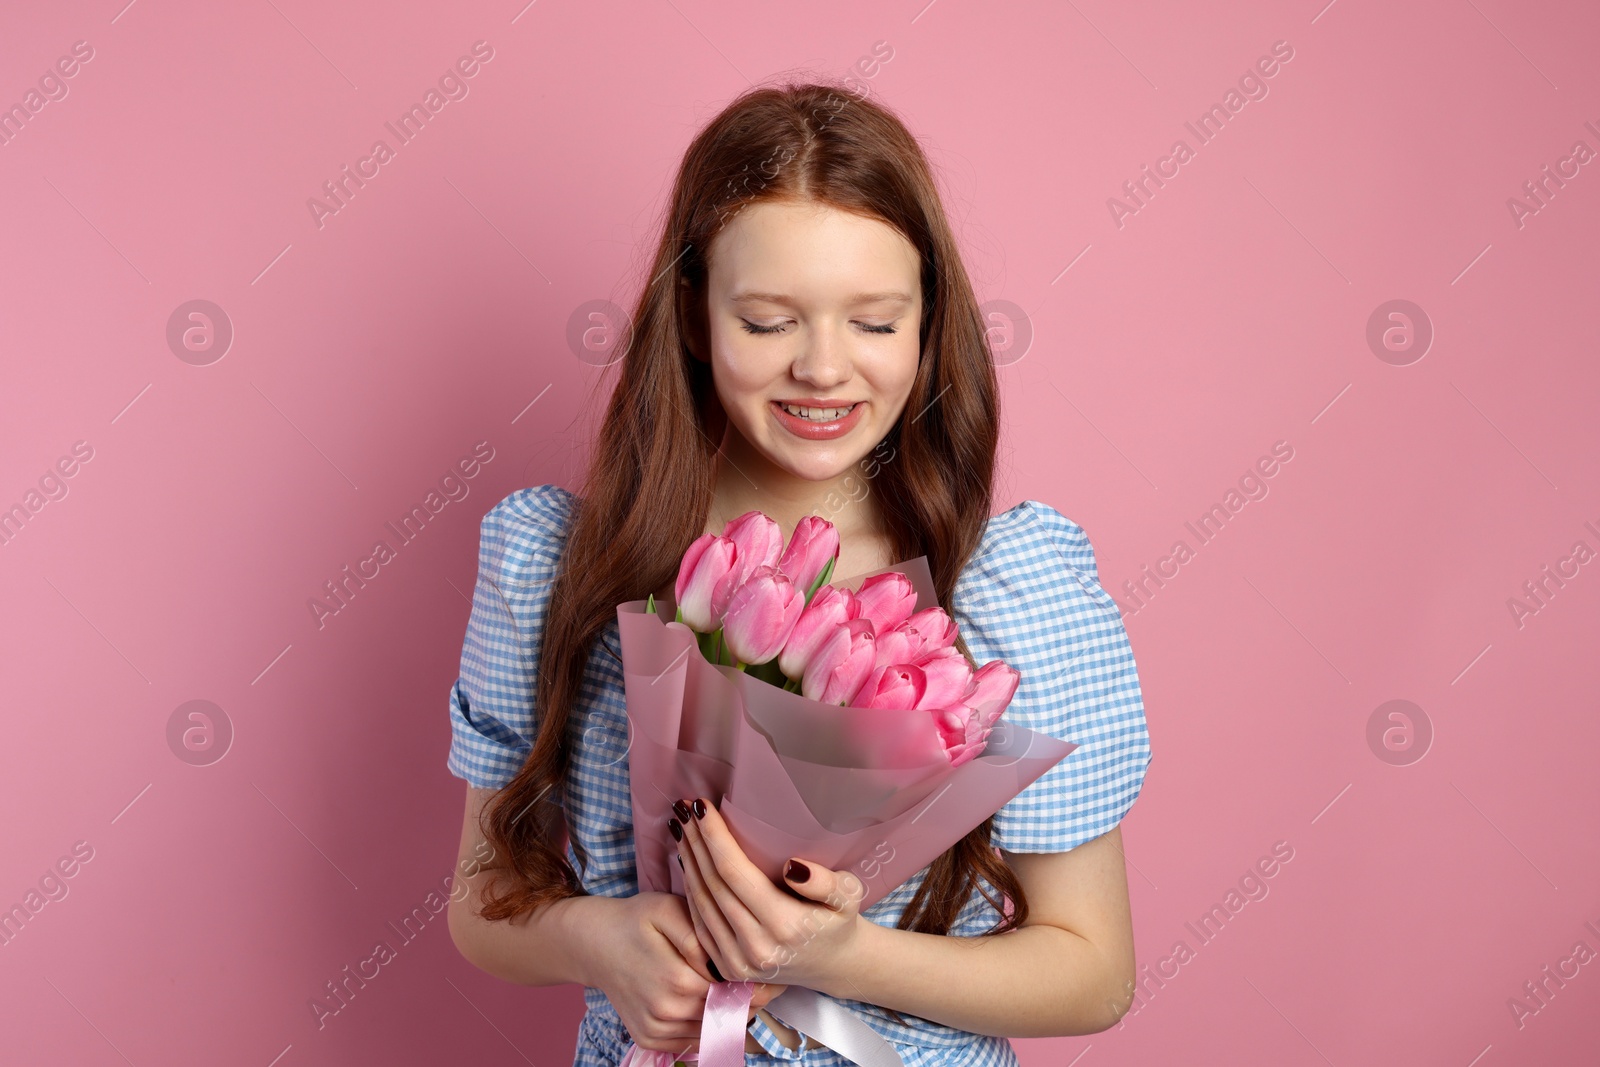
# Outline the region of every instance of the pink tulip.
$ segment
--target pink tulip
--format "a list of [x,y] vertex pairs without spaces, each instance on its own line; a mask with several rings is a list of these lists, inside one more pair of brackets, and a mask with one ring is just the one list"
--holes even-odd
[[974,672],[972,691],[962,701],[933,711],[934,720],[952,766],[958,766],[982,753],[994,725],[1010,702],[1020,679],[1018,672],[996,659]]
[[733,571],[737,547],[728,537],[707,533],[693,541],[682,560],[675,586],[675,598],[683,613],[683,621],[694,630],[704,633],[714,632],[720,625],[720,611],[713,611],[714,592],[718,584]]
[[928,659],[947,654],[961,655],[953,646],[957,632],[956,626],[942,608],[935,606],[915,613],[888,632],[880,631],[877,641],[879,663],[908,663],[921,665]]
[[917,707],[925,689],[925,677],[921,668],[910,664],[887,664],[873,668],[850,701],[850,706],[866,709],[912,709]]
[[808,515],[799,521],[777,565],[780,570],[791,578],[802,593],[808,592],[829,561],[836,557],[839,547],[839,535],[837,529],[831,522],[818,516]]
[[917,594],[910,581],[903,573],[891,571],[866,578],[856,592],[861,605],[861,616],[872,619],[877,633],[887,633],[909,618],[915,609]]
[[868,673],[874,668],[874,629],[871,620],[856,617],[838,625],[807,662],[802,679],[801,694],[807,698],[837,705],[852,697]]
[[880,633],[876,640],[876,659],[875,666],[904,663],[917,663],[923,644],[923,638],[905,622],[886,633]]
[[761,566],[776,566],[783,546],[782,533],[776,522],[758,510],[752,510],[729,522],[722,535],[732,541],[736,549],[733,568],[722,577],[712,591],[711,613],[717,625],[721,625],[733,593]]
[[943,649],[953,647],[958,631],[955,622],[940,606],[934,606],[914,613],[901,625],[915,631],[922,640],[922,646],[916,657],[908,662],[919,663]]
[[925,675],[926,683],[922,701],[916,707],[931,709],[947,708],[969,700],[976,687],[975,675],[965,657],[958,652],[953,655],[940,655],[928,659],[919,665]]
[[[779,656],[780,669],[786,677],[793,679],[803,678],[807,664],[839,624],[859,617],[859,605],[852,590],[826,585],[819,588],[814,597],[805,606],[799,620]],[[805,588],[796,580],[796,588]]]
[[784,646],[805,608],[804,596],[786,576],[772,566],[761,566],[732,595],[723,623],[723,635],[727,647],[738,662],[749,664],[764,663],[774,658]]
[[1020,673],[999,660],[994,660],[985,664],[974,673],[974,691],[964,700],[983,720],[986,728],[999,718],[1012,699],[1020,681]]
[[967,735],[967,726],[972,717],[972,709],[964,704],[959,703],[945,708],[934,709],[933,714],[934,721],[947,752],[965,743]]
[[935,721],[952,767],[958,766],[980,754],[985,747],[991,727],[983,723],[970,706],[959,704],[935,713]]

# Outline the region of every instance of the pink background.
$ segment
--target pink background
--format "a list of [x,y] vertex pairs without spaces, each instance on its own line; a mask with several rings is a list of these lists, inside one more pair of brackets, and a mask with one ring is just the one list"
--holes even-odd
[[[446,773],[447,704],[470,604],[479,516],[518,486],[577,482],[588,428],[575,418],[610,378],[567,345],[568,321],[586,300],[630,302],[674,167],[692,133],[745,85],[788,70],[852,77],[904,116],[937,165],[980,300],[1014,304],[1032,345],[999,342],[1005,425],[1000,506],[1039,498],[1086,527],[1139,656],[1155,758],[1124,832],[1145,996],[1120,1027],[1087,1037],[1017,1041],[1023,1063],[1550,1064],[1590,1059],[1600,1042],[1600,962],[1590,960],[1539,1004],[1523,988],[1585,945],[1600,952],[1596,667],[1600,563],[1587,562],[1519,625],[1507,602],[1583,543],[1600,551],[1596,289],[1600,164],[1588,163],[1520,226],[1507,202],[1581,140],[1600,151],[1594,5],[1514,3],[1130,5],[611,3],[102,3],[28,5],[0,32],[0,105],[18,101],[80,39],[94,54],[0,151],[5,236],[0,508],[19,504],[80,440],[93,455],[0,551],[7,689],[0,907],[18,903],[78,841],[93,856],[0,952],[5,1063],[165,1064],[568,1063],[582,1001],[578,988],[521,989],[481,974],[455,953],[441,914],[405,943],[390,929],[452,871],[465,784]],[[319,229],[306,205],[478,40],[494,51],[454,100]],[[482,440],[494,456],[422,532],[320,628],[307,605]],[[1294,55],[1207,145],[1185,129],[1281,39]],[[169,317],[195,298],[218,304],[235,332],[229,350],[180,360],[166,338]],[[212,701],[235,734],[223,760],[190,765],[167,725],[189,700]],[[1188,529],[1281,440],[1294,454],[1206,545]],[[1294,854],[1208,944],[1189,929],[1279,841]],[[307,1002],[382,939],[398,954],[320,1031]],[[1419,305],[1435,333],[1427,353],[1368,346],[1368,318],[1397,298]],[[1106,202],[1181,137],[1195,154],[1119,228]],[[1141,603],[1126,591],[1183,539],[1194,553]],[[1411,701],[1410,724],[1390,719],[1393,750],[1369,739],[1369,719],[1389,700]]]

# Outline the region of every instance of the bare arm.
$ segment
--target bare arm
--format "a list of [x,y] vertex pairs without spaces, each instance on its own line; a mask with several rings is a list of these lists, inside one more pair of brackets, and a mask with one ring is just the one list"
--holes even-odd
[[1042,854],[1001,853],[1019,877],[1029,904],[1029,917],[1022,928],[990,937],[951,937],[887,928],[863,920],[849,950],[818,989],[830,995],[866,1001],[976,1033],[1016,1037],[1076,1035],[1098,1032],[1115,1024],[1131,1004],[1135,969],[1130,909],[1119,827],[1066,853]]
[[615,912],[622,901],[613,897],[581,896],[560,900],[537,910],[524,922],[487,921],[478,915],[482,891],[497,869],[506,868],[505,857],[496,855],[479,829],[479,814],[495,790],[469,787],[448,919],[452,939],[464,958],[489,974],[517,984],[539,986],[572,983],[594,985],[590,957],[576,947],[585,944],[584,932],[616,918]]

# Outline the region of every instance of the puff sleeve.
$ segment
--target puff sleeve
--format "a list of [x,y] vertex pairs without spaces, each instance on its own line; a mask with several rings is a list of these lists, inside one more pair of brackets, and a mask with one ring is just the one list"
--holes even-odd
[[565,538],[572,497],[568,491],[552,484],[517,490],[496,504],[481,520],[477,576],[461,657],[459,675],[450,690],[449,709],[452,737],[447,762],[448,771],[476,788],[499,788],[518,774],[536,738],[539,720],[533,701],[540,638],[545,613]]
[[959,579],[953,602],[956,621],[978,664],[999,658],[1022,674],[1004,720],[1078,744],[1077,748],[1006,804],[996,815],[991,842],[1000,849],[1020,853],[1065,852],[1112,829],[1122,820],[1141,790],[1151,752],[1136,664],[1117,604],[1100,584],[1092,546],[1083,529],[1050,506],[1029,499],[991,521],[990,531]]

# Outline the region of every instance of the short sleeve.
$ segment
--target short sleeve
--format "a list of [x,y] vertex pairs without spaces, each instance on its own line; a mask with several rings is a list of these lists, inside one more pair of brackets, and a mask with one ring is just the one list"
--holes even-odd
[[1000,659],[1021,673],[1018,688],[1002,719],[1079,745],[996,813],[991,844],[1014,853],[1065,852],[1116,827],[1140,793],[1151,753],[1137,668],[1118,605],[1099,582],[1093,549],[1083,529],[1048,505],[1029,500],[994,518],[958,583],[953,601],[956,622],[977,663]]
[[566,489],[545,485],[517,490],[494,506],[481,520],[477,576],[460,662],[459,676],[450,691],[449,708],[452,736],[446,768],[476,788],[499,788],[518,774],[537,734],[538,718],[533,703],[540,634],[565,538],[572,497]]

